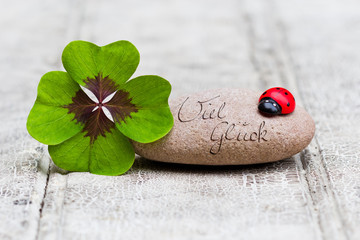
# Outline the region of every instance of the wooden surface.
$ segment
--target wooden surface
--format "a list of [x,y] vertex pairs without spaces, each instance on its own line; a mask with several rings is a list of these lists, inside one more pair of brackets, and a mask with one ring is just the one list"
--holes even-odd
[[[360,239],[360,163],[359,159],[360,79],[360,2],[356,0],[337,1],[333,0],[240,1],[236,0],[119,1],[43,0],[2,1],[0,12],[0,70],[1,74],[0,131],[0,239],[250,239]],[[45,147],[30,137],[25,128],[26,118],[35,99],[38,81],[45,72],[62,69],[60,58],[62,50],[68,41],[82,39],[102,45],[121,39],[131,40],[141,52],[141,61],[136,75],[157,74],[167,78],[173,85],[172,97],[207,89],[223,87],[248,88],[261,91],[278,84],[291,90],[300,104],[306,108],[316,122],[316,135],[309,147],[295,157],[271,164],[236,167],[215,167],[187,166],[158,163],[139,158],[128,174],[116,177],[99,176],[86,173],[67,173],[54,166]]]

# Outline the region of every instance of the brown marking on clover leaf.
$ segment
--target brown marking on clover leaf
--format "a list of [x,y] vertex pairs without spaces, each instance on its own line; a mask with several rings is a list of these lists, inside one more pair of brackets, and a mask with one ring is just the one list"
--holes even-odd
[[[93,143],[99,135],[105,137],[106,132],[110,132],[115,127],[115,123],[106,116],[104,112],[104,108],[108,109],[113,118],[114,121],[120,123],[125,121],[126,117],[131,117],[131,113],[138,111],[137,107],[131,102],[132,98],[129,97],[129,93],[123,90],[118,90],[118,85],[107,76],[103,78],[101,72],[93,79],[87,78],[86,85],[85,87],[91,91],[97,98],[98,102],[94,102],[81,88],[72,99],[73,103],[63,106],[68,109],[68,114],[75,113],[74,120],[85,125],[82,132],[86,132],[85,137],[90,136],[90,143]],[[105,98],[115,93],[112,99],[108,102],[104,102]]]
[[125,122],[126,117],[130,117],[131,119],[131,113],[135,113],[138,112],[138,108],[132,103],[131,102],[132,98],[129,98],[129,92],[124,91],[122,90],[118,90],[113,97],[106,105],[107,108],[111,114],[115,122],[122,123],[120,122]]
[[101,73],[100,73],[94,78],[96,79],[87,78],[87,81],[85,81],[86,85],[86,88],[90,90],[96,97],[98,99],[99,103],[104,101],[106,97],[107,97],[113,93],[118,89],[118,85],[112,80],[107,76],[103,78]]

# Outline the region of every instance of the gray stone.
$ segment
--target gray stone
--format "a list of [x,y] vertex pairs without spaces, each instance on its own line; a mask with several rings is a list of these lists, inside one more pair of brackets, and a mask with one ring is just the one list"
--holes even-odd
[[156,142],[145,144],[133,142],[136,153],[148,159],[165,162],[191,164],[218,165],[232,165],[253,164],[271,162],[287,158],[303,150],[310,142],[314,135],[315,129],[314,121],[302,107],[296,106],[295,111],[289,115],[265,116],[258,111],[257,106],[259,97],[261,93],[242,89],[216,89],[183,97],[170,101],[170,106],[174,119],[174,126],[169,134]]

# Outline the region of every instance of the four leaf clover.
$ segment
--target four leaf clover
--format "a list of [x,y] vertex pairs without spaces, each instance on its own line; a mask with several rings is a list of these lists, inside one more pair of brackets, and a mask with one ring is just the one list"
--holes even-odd
[[[133,164],[135,157],[134,150],[129,139],[143,143],[153,142],[165,136],[171,129],[173,125],[173,118],[167,101],[171,91],[171,86],[168,81],[158,76],[152,75],[139,76],[129,81],[138,66],[140,58],[139,53],[133,44],[127,41],[118,41],[102,47],[85,41],[73,41],[67,45],[62,54],[62,61],[66,72],[58,71],[48,72],[41,78],[38,88],[37,98],[28,118],[27,127],[29,134],[40,142],[49,145],[48,150],[55,164],[61,168],[70,171],[88,171],[92,173],[104,175],[118,175],[126,172]],[[95,96],[97,101],[92,100],[85,92],[83,88],[89,89]],[[105,109],[110,113],[111,117],[106,116]]]

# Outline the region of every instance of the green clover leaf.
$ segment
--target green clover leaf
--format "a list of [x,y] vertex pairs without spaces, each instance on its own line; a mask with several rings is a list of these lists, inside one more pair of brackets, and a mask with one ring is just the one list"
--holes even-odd
[[[68,171],[88,171],[95,174],[108,175],[118,175],[126,172],[133,164],[135,157],[134,150],[128,138],[143,143],[153,142],[165,136],[171,129],[173,125],[173,118],[169,108],[168,99],[172,88],[168,81],[158,76],[152,75],[142,76],[129,80],[137,68],[140,58],[139,53],[133,44],[127,41],[118,41],[102,47],[85,41],[73,41],[67,45],[63,52],[62,61],[67,72],[55,71],[46,73],[41,79],[38,88],[37,98],[27,120],[27,128],[30,135],[40,142],[48,145],[49,153],[56,165]],[[80,85],[93,93],[98,101],[93,101],[83,90]],[[104,112],[106,108],[110,114],[112,119],[108,118]]]

